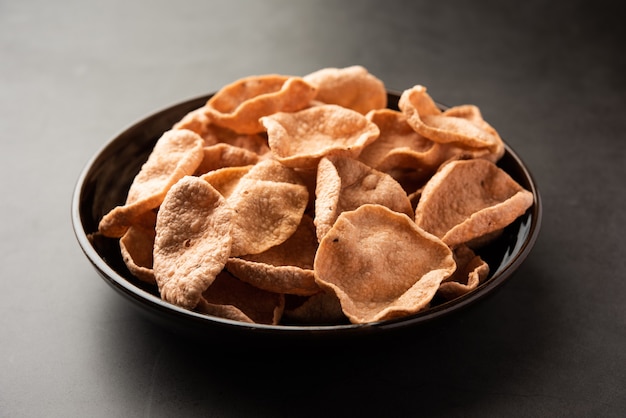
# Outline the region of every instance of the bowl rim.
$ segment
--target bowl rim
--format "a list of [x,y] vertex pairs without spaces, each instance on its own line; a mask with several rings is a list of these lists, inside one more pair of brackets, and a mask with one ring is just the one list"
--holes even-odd
[[[88,160],[80,171],[73,190],[71,204],[71,221],[75,237],[82,251],[102,279],[120,293],[153,313],[165,314],[174,320],[184,319],[202,326],[212,326],[245,331],[268,332],[275,334],[343,334],[347,332],[357,333],[368,330],[389,330],[433,322],[433,320],[451,315],[493,294],[496,289],[501,287],[526,259],[530,253],[538,237],[542,222],[543,210],[541,195],[535,178],[518,154],[505,142],[505,154],[512,159],[528,182],[528,188],[534,198],[533,204],[528,210],[531,218],[528,234],[513,257],[491,277],[476,289],[452,300],[413,314],[398,318],[359,324],[315,325],[286,325],[252,324],[191,311],[167,302],[135,285],[112,268],[100,255],[91,243],[83,225],[80,209],[85,184],[92,167],[105,151],[124,133],[144,123],[149,119],[176,107],[205,100],[215,93],[211,93],[184,100],[162,108],[143,117],[120,131],[102,145]],[[388,91],[388,95],[399,97],[400,92]]]

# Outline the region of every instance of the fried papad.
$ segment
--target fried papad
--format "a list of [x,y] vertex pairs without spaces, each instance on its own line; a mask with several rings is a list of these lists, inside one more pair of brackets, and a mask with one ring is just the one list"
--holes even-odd
[[305,108],[315,96],[316,88],[299,77],[270,74],[267,75],[251,76],[240,79],[224,87],[208,100],[204,108],[206,114],[213,124],[230,129],[238,133],[253,134],[263,131],[263,127],[259,122],[259,118],[278,112],[294,112]]
[[[311,296],[298,300],[297,303],[293,303],[293,297],[286,295],[286,305],[283,315],[283,321],[292,324],[321,325],[327,324],[334,325],[350,323],[343,312],[337,296],[332,292],[319,292]],[[287,298],[290,298],[291,305],[288,303]]]
[[289,167],[305,169],[314,169],[322,157],[332,155],[340,155],[357,158],[364,147],[377,138],[379,134],[379,128],[363,115],[355,111],[332,104],[312,107],[298,112],[290,113],[281,112],[260,119],[267,132],[269,146],[273,153],[276,160]]
[[225,144],[245,149],[258,155],[260,160],[261,159],[268,156],[270,150],[264,132],[262,132],[251,134],[239,133],[227,128],[213,124],[209,124],[202,136],[205,141],[205,146],[208,146],[218,144]]
[[310,216],[304,215],[300,224],[296,230],[286,241],[259,254],[230,257],[225,267],[229,272],[241,280],[262,289],[278,293],[301,295],[307,296],[320,292],[320,288],[315,282],[313,267],[314,260],[318,244],[315,233],[315,227]]
[[239,181],[228,198],[228,203],[235,211],[232,221],[232,235],[233,239],[231,257],[249,254],[257,254],[282,243],[294,233],[300,222],[309,201],[308,190],[295,171],[273,160],[264,160],[253,166]]
[[214,170],[227,167],[235,167],[253,165],[259,161],[259,155],[249,150],[224,143],[220,143],[204,147],[203,160],[194,173],[199,176]]
[[[177,122],[173,125],[172,129],[183,129],[190,130],[196,133],[200,136],[204,138],[207,133],[208,128],[210,124],[210,120],[205,112],[204,107],[200,107],[202,108],[195,109],[191,111],[185,115]],[[209,141],[207,144],[208,145],[213,143]]]
[[453,254],[457,267],[453,275],[442,282],[436,294],[446,300],[451,300],[470,292],[478,287],[487,277],[489,273],[489,265],[478,255],[476,255],[472,249],[465,245],[456,247]]
[[259,289],[239,280],[226,271],[222,271],[204,292],[196,308],[198,312],[242,322],[272,325],[278,324],[282,316],[285,304],[284,295]]
[[318,166],[315,208],[315,225],[317,229],[318,240],[322,239],[342,212],[354,210],[365,204],[379,204],[385,206],[394,211],[404,213],[413,219],[414,213],[410,200],[401,185],[389,175],[374,169],[354,159],[340,156],[329,156],[321,159]]
[[356,65],[343,68],[324,68],[304,76],[304,80],[318,89],[314,100],[327,104],[335,104],[365,114],[371,110],[385,108],[387,104],[387,92],[384,83],[361,66]]
[[254,165],[247,165],[249,166],[229,167],[225,167],[208,172],[200,176],[199,177],[208,182],[221,194],[226,198],[230,196],[240,181],[251,169]]
[[403,113],[390,109],[382,109],[367,113],[366,117],[378,126],[380,130],[379,138],[364,148],[359,157],[364,163],[380,171],[386,172],[396,179],[408,191],[412,191],[424,184],[436,171],[440,165],[452,156],[448,145],[435,142],[417,133],[407,121]]
[[473,118],[460,117],[450,113],[446,114],[442,112],[427,92],[426,86],[417,85],[402,92],[398,105],[400,109],[405,115],[409,124],[420,134],[438,143],[451,143],[468,148],[484,148],[494,151],[501,148],[502,142],[496,131],[488,125],[478,122]]
[[400,214],[380,205],[366,204],[354,211],[343,212],[320,243],[314,265],[317,283],[325,290],[336,294],[347,317],[354,323],[364,323],[399,317],[415,313],[427,307],[438,289],[441,282],[451,275],[456,268],[451,249],[438,238],[422,230],[406,215]]
[[159,138],[153,150],[132,182],[124,205],[115,207],[102,218],[98,227],[100,233],[105,236],[115,238],[121,237],[131,225],[137,221],[145,212],[157,208],[162,202],[169,188],[181,178],[194,173],[203,158],[203,139],[194,132],[184,129],[167,131]]
[[133,225],[129,227],[125,234],[121,237],[119,241],[122,258],[128,269],[134,276],[147,283],[152,284],[156,284],[153,268],[153,250],[155,237],[156,211],[148,211],[142,215],[138,221]]
[[155,240],[153,258],[153,268],[157,284],[162,298],[176,305],[189,309],[195,308],[200,299],[201,295],[223,269],[230,254],[232,239],[231,234],[233,211],[219,192],[207,182],[197,177],[185,176],[169,190],[157,215]]
[[442,167],[429,181],[424,188],[417,206],[415,220],[418,226],[438,237],[452,248],[495,232],[507,226],[524,213],[533,203],[533,194],[522,187],[503,170],[487,160],[475,159],[450,162]]

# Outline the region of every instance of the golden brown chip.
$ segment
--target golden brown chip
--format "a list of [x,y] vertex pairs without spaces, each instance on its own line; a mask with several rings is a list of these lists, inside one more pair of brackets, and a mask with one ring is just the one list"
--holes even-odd
[[208,172],[199,177],[211,184],[219,193],[226,198],[230,196],[242,177],[248,173],[252,167],[252,165],[236,167],[226,167]]
[[236,257],[231,257],[226,264],[226,269],[241,280],[261,289],[284,294],[311,295],[320,292],[320,288],[315,282],[313,265],[318,243],[316,238],[314,225],[311,217],[304,215],[300,224],[297,229],[286,241],[259,254]]
[[426,184],[416,209],[416,224],[422,228],[440,238],[452,248],[501,229],[508,225],[524,213],[533,203],[533,194],[524,189],[505,172],[494,164],[486,160],[474,159],[475,160],[454,161],[447,164]]
[[429,166],[437,166],[442,158],[432,152],[437,144],[417,133],[407,121],[403,113],[390,109],[382,109],[369,112],[366,117],[378,126],[380,131],[379,138],[367,146],[360,155],[360,160],[374,168],[381,170],[386,170],[400,167]]
[[203,293],[196,310],[203,313],[242,322],[275,325],[279,323],[284,309],[284,296],[276,293],[264,291],[239,280],[224,270]]
[[170,187],[184,176],[193,174],[203,158],[203,139],[192,131],[182,129],[167,131],[160,137],[148,159],[134,179],[130,187],[125,204],[114,208],[102,218],[99,224],[99,231],[103,236],[120,238],[130,226],[146,212],[158,207],[161,203]]
[[293,113],[278,113],[261,118],[261,122],[267,130],[269,145],[276,159],[284,165],[290,167],[308,169],[314,169],[322,157],[330,155],[339,155],[357,158],[364,147],[376,139],[380,133],[378,127],[358,112],[335,105],[321,105]]
[[502,141],[495,130],[482,122],[477,123],[473,117],[468,118],[466,113],[461,117],[456,116],[454,112],[445,114],[439,109],[428,93],[424,86],[417,85],[401,93],[398,105],[415,131],[427,138],[438,143],[454,143],[460,146],[471,148],[486,148],[493,151],[501,147]]
[[389,109],[383,109],[370,112],[365,116],[378,126],[380,130],[379,138],[366,147],[362,152],[359,159],[371,167],[389,174],[402,184],[406,190],[413,190],[424,184],[434,173],[442,163],[451,157],[449,152],[444,145],[433,141],[417,133],[407,121],[403,113]]
[[495,163],[504,155],[505,149],[504,143],[495,129],[483,119],[480,109],[474,105],[460,105],[444,110],[442,116],[465,119],[476,126],[479,129],[493,136],[494,144],[485,148],[464,148],[462,144],[457,144],[451,143],[447,144],[448,160],[454,157],[457,159],[482,158]]
[[259,122],[259,118],[278,112],[293,112],[305,108],[314,97],[316,93],[316,88],[305,81],[300,77],[295,77],[269,74],[271,75],[251,76],[238,80],[222,88],[206,102],[205,111],[210,120],[216,125],[227,128],[239,133],[250,134],[262,132],[263,128]]
[[234,132],[233,130],[212,124],[209,124],[203,136],[205,140],[205,145],[226,144],[244,149],[251,152],[256,153],[260,157],[268,155],[270,151],[266,138],[260,134],[246,134]]
[[270,181],[293,184],[296,185],[302,185],[304,184],[300,176],[297,171],[281,164],[276,161],[269,159],[271,160],[264,160],[253,166],[248,174],[247,173],[246,179],[253,180]]
[[194,132],[203,137],[207,134],[207,131],[210,124],[210,121],[203,107],[201,107],[192,111],[188,113],[179,121],[175,124],[172,129],[186,129]]
[[321,241],[314,263],[317,283],[323,288],[336,294],[347,317],[354,323],[362,323],[394,318],[418,312],[428,306],[442,281],[454,273],[455,265],[451,250],[442,241],[418,227],[408,216],[392,211],[384,206],[367,204],[354,211],[342,213],[332,228]]
[[222,143],[204,147],[204,155],[201,163],[196,170],[196,175],[201,175],[220,168],[254,165],[259,161],[259,155],[246,149]]
[[156,284],[153,268],[153,251],[155,236],[156,214],[154,211],[148,211],[140,218],[136,224],[132,225],[120,239],[119,243],[123,261],[134,276],[147,283]]
[[223,268],[229,256],[232,240],[230,232],[231,228],[232,211],[221,194],[207,182],[197,177],[185,176],[169,190],[162,204],[157,217],[153,267],[158,287],[163,299],[176,305],[189,309],[195,308],[204,292]]
[[318,168],[315,207],[315,222],[318,240],[322,239],[342,212],[354,210],[366,203],[383,205],[394,211],[404,213],[413,219],[414,213],[410,200],[400,184],[389,175],[373,169],[357,160],[350,158],[335,156],[330,156],[321,159]]
[[303,77],[308,83],[317,87],[317,92],[315,100],[328,104],[335,104],[365,114],[371,110],[385,108],[387,104],[387,93],[384,83],[361,66],[357,65],[343,68],[324,68]]
[[454,257],[457,267],[453,275],[440,284],[437,294],[447,300],[452,300],[477,288],[480,283],[487,278],[489,271],[489,265],[477,255],[468,246],[462,245],[454,249]]
[[317,324],[330,324],[335,325],[349,322],[342,310],[339,301],[334,293],[330,292],[320,292],[307,298],[294,306],[284,309],[283,318],[286,322],[297,324],[306,324],[310,325]]
[[[247,174],[240,179],[232,193],[228,198],[229,204],[235,209],[236,213],[232,220],[233,227],[232,232],[233,241],[231,257],[249,254],[257,254],[282,243],[294,233],[300,223],[303,214],[308,202],[308,190],[302,182],[298,182],[297,174],[291,169],[283,166],[273,160],[264,160],[253,166]],[[275,174],[269,177],[267,173]]]

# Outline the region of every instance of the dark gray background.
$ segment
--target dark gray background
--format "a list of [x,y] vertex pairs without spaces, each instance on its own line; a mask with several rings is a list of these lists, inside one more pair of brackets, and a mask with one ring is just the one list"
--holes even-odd
[[[0,0],[0,279],[0,416],[253,416],[380,415],[403,416],[618,416],[626,407],[626,280],[624,256],[626,129],[626,75],[624,9],[612,1],[524,2],[486,1],[256,1]],[[394,90],[425,84],[437,101],[453,105],[473,102],[529,166],[539,185],[544,200],[544,222],[535,249],[512,280],[493,297],[431,332],[412,331],[400,342],[393,340],[377,349],[324,347],[272,356],[251,346],[232,353],[182,342],[141,316],[99,278],[79,249],[72,231],[69,211],[73,187],[84,165],[108,140],[141,117],[168,105],[213,91],[242,76],[267,73],[303,75],[327,66],[339,67],[362,64]]]

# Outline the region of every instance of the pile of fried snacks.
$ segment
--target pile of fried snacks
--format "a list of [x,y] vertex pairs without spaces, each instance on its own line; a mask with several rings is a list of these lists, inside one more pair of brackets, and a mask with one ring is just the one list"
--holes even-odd
[[397,110],[388,109],[386,85],[360,65],[344,68],[325,68],[302,77],[271,74],[242,78],[220,89],[201,107],[187,114],[160,138],[131,185],[125,203],[109,211],[99,222],[98,234],[118,240],[124,262],[135,278],[155,285],[162,299],[178,306],[201,313],[244,322],[275,325],[367,323],[406,316],[429,308],[434,297],[449,301],[475,289],[489,276],[489,266],[476,252],[532,206],[534,197],[495,164],[504,154],[504,144],[496,130],[485,121],[476,105],[463,105],[441,110],[421,84],[401,92]]

